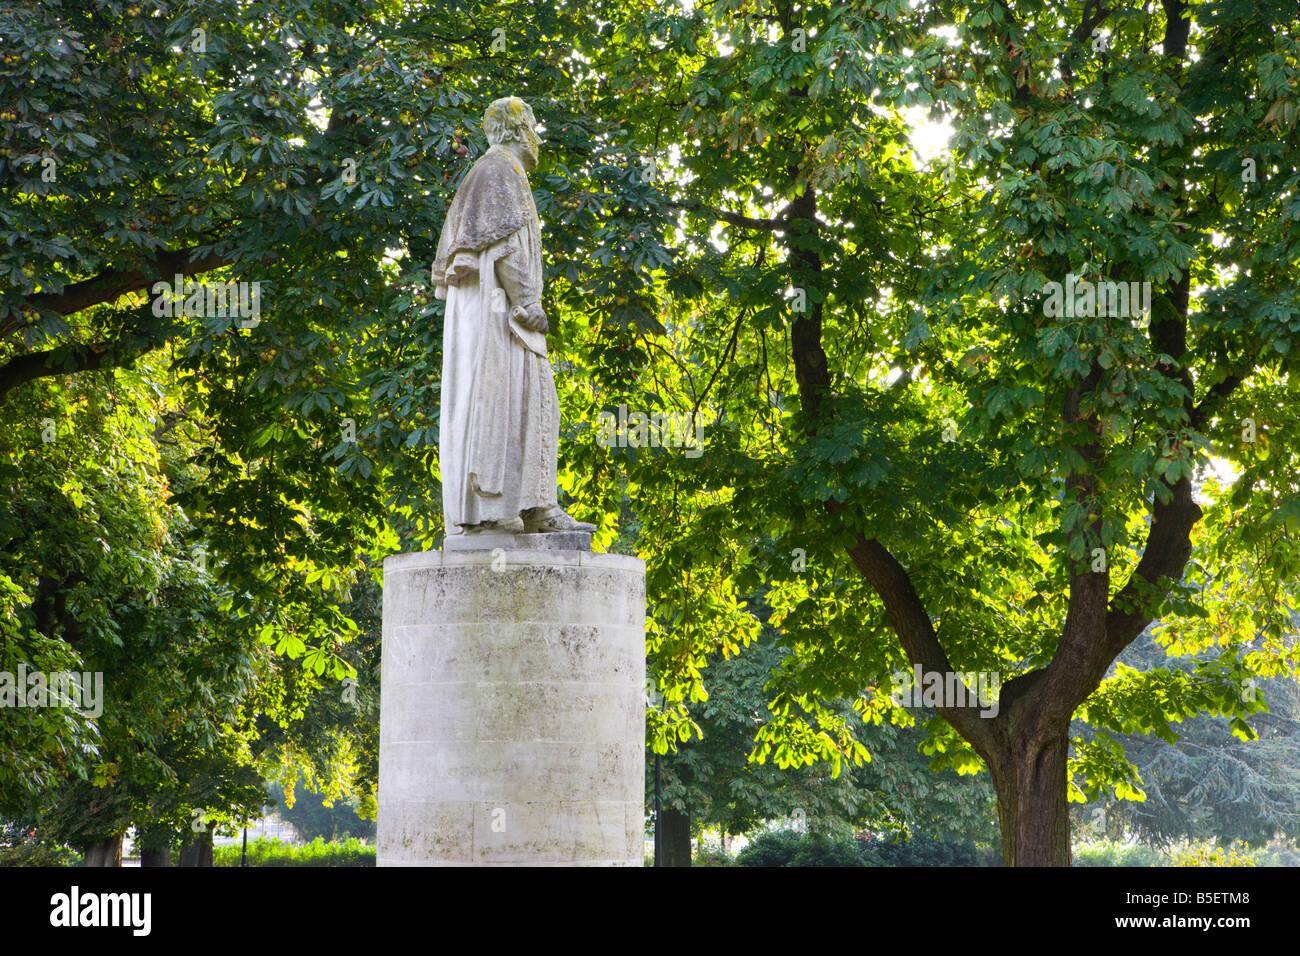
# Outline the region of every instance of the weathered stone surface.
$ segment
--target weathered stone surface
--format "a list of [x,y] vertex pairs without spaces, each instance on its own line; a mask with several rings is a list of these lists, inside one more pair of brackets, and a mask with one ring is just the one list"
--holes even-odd
[[644,564],[636,558],[576,551],[512,550],[502,556],[483,551],[395,555],[385,562],[378,849],[378,865],[641,865],[644,812]]
[[514,550],[558,550],[591,551],[591,532],[572,531],[568,532],[548,532],[517,534],[488,532],[473,534],[457,534],[447,536],[444,541],[444,551],[451,552],[493,550],[500,548]]
[[437,298],[444,299],[439,422],[439,458],[445,525],[454,538],[458,529],[516,528],[528,532],[593,532],[596,526],[573,520],[557,503],[557,460],[561,413],[545,336],[550,324],[542,304],[544,276],[540,223],[527,176],[538,164],[540,141],[531,107],[515,96],[491,102],[482,120],[490,147],[465,174],[446,213],[431,274]]

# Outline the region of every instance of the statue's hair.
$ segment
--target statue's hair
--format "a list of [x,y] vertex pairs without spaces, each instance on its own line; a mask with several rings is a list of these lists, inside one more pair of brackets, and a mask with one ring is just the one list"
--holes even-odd
[[510,142],[525,142],[524,132],[525,128],[532,129],[536,122],[528,103],[517,97],[511,96],[495,100],[487,108],[483,117],[483,128],[490,146]]

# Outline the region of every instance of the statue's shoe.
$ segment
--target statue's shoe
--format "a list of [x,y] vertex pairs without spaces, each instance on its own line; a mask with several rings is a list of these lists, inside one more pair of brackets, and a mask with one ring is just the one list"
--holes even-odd
[[526,532],[523,520],[517,516],[512,518],[500,520],[489,520],[476,525],[461,525],[465,534],[502,533],[518,534]]
[[577,521],[558,507],[548,509],[536,509],[523,513],[524,532],[529,533],[578,532],[595,533],[596,525]]

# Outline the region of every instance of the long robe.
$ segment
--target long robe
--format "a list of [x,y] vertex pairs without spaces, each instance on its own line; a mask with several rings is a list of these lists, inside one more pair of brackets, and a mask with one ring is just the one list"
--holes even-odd
[[530,508],[552,507],[556,504],[559,403],[543,334],[525,328],[511,312],[540,302],[543,279],[539,222],[524,169],[509,151],[497,145],[476,162],[464,179],[449,209],[433,270],[437,298],[446,299],[441,392],[439,456],[447,534],[466,526],[509,519]]

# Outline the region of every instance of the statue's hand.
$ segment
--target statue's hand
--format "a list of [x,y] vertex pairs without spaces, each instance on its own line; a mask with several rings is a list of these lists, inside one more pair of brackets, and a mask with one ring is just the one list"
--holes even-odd
[[548,319],[545,312],[539,303],[534,303],[525,309],[520,320],[525,327],[534,331],[545,334],[549,328]]

